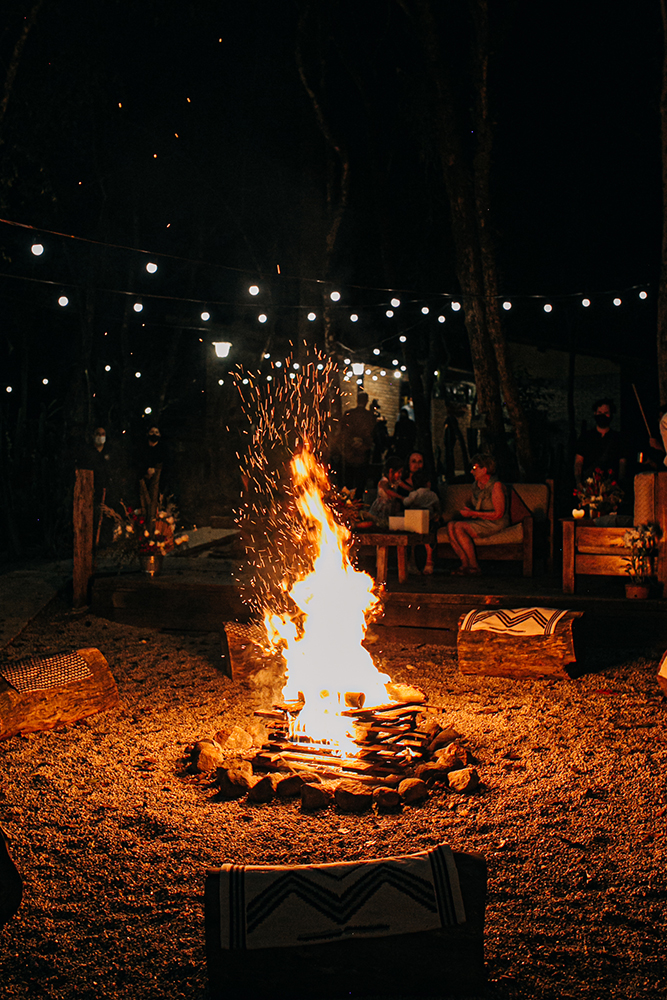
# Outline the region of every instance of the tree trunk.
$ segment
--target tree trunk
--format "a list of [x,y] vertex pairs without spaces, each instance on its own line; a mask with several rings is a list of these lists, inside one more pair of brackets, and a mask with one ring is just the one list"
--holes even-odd
[[661,403],[667,402],[667,9],[665,0],[660,0],[660,5],[662,17],[664,46],[663,55],[661,102],[660,103],[661,130],[662,180],[663,206],[663,224],[660,273],[657,308],[657,353],[659,397]]

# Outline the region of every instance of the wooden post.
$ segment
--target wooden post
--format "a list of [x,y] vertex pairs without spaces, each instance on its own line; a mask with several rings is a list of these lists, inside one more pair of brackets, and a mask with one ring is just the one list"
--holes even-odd
[[88,593],[93,564],[93,490],[94,474],[92,470],[77,469],[74,490],[73,515],[74,542],[73,553],[73,606],[77,608],[86,606],[88,602]]
[[568,594],[574,594],[575,590],[575,521],[572,519],[561,519],[562,529],[563,556],[562,565],[562,585],[563,593]]

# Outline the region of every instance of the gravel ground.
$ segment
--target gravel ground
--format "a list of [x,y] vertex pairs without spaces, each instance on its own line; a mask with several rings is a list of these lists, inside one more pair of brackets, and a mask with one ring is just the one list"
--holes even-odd
[[656,662],[631,660],[572,681],[540,682],[460,676],[453,652],[439,647],[391,647],[381,661],[394,680],[417,684],[443,709],[442,719],[463,734],[480,762],[481,791],[469,797],[436,791],[424,806],[393,815],[302,814],[297,801],[259,806],[214,801],[209,781],[183,774],[182,759],[188,744],[235,724],[249,728],[260,693],[249,684],[235,685],[221,672],[219,634],[169,633],[123,626],[70,609],[57,598],[5,652],[10,660],[95,645],[107,658],[120,690],[120,708],[61,730],[19,737],[0,744],[0,825],[7,833],[26,888],[20,912],[0,933],[1,996],[5,997],[94,998],[207,997],[202,890],[207,866],[223,863],[310,863],[409,853],[446,841],[453,849],[483,852],[489,867],[486,948],[490,1000],[517,998],[655,998],[667,995],[663,934],[667,894],[665,839],[667,743],[664,700],[655,682]]

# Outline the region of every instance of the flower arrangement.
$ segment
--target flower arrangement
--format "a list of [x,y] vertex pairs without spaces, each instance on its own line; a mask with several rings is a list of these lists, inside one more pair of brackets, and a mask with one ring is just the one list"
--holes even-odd
[[592,476],[590,476],[574,491],[574,495],[577,499],[579,509],[589,508],[591,516],[608,514],[616,511],[624,496],[624,492],[612,477],[610,469],[605,475],[604,469],[596,468]]
[[168,498],[166,503],[161,495],[158,503],[155,517],[153,522],[144,508],[133,509],[121,501],[122,513],[102,504],[102,514],[114,520],[114,529],[112,547],[122,557],[131,558],[135,556],[164,555],[188,541],[188,534],[177,534],[176,523],[178,516],[178,511],[172,499]]
[[653,575],[653,559],[657,553],[657,547],[661,534],[660,526],[653,523],[645,523],[637,526],[627,531],[623,537],[623,542],[626,548],[630,549],[630,554],[625,557],[627,562],[626,572],[632,579],[636,583],[645,585],[649,583]]

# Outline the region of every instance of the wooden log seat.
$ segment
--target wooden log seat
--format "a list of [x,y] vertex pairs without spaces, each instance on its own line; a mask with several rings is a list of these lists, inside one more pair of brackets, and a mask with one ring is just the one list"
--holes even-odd
[[94,714],[116,707],[119,702],[117,687],[104,656],[97,648],[85,648],[73,652],[37,659],[0,663],[0,739],[7,739],[21,733],[42,731],[75,722]]
[[210,1000],[267,1000],[281,996],[304,1000],[315,997],[412,996],[446,997],[479,995],[485,991],[483,940],[487,871],[483,856],[453,851],[442,845],[421,854],[336,864],[287,867],[225,865],[208,871],[205,887],[205,928]]
[[[548,570],[552,569],[554,520],[553,511],[553,480],[548,480],[542,484],[529,484],[523,483],[509,484],[511,524],[498,533],[474,539],[478,560],[502,560],[517,561],[521,563],[523,576],[533,576],[535,551],[542,552]],[[442,558],[457,558],[450,543],[447,525],[470,500],[472,484],[452,484],[442,488],[444,526],[439,528],[437,534],[437,555]]]
[[[523,609],[479,609],[461,616],[457,640],[458,663],[461,673],[520,678],[571,678],[566,667],[576,661],[572,628],[574,622],[584,613],[579,611],[538,608]],[[531,616],[535,630],[526,634],[521,631]],[[509,626],[503,631],[503,625]]]

